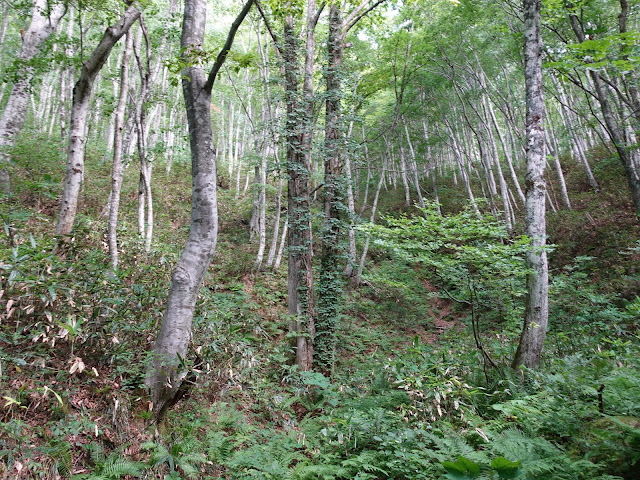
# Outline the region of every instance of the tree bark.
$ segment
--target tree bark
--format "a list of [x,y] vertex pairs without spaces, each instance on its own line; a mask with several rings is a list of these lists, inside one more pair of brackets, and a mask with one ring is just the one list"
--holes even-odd
[[324,167],[324,219],[321,240],[322,244],[321,265],[318,283],[318,300],[315,349],[316,353],[315,361],[321,371],[330,375],[333,369],[335,353],[336,331],[340,313],[340,302],[342,279],[339,257],[341,252],[340,245],[341,229],[343,225],[341,212],[344,202],[345,179],[342,174],[340,116],[341,83],[339,78],[344,50],[343,36],[341,30],[342,22],[339,5],[333,3],[330,8],[327,46],[328,62],[325,75],[326,81]]
[[191,329],[196,300],[206,272],[215,251],[217,241],[218,221],[216,157],[210,116],[211,92],[216,76],[230,49],[236,32],[254,1],[249,0],[233,23],[225,44],[207,78],[199,62],[192,62],[202,54],[206,19],[207,0],[185,0],[181,42],[182,58],[188,65],[184,70],[182,84],[186,107],[191,149],[193,183],[192,194],[192,219],[190,233],[184,250],[173,274],[165,314],[154,347],[152,361],[146,383],[150,389],[156,421],[160,421],[171,406],[186,374],[181,359],[185,359],[191,335]]
[[[31,96],[29,87],[34,76],[34,68],[26,65],[22,70],[21,75],[18,80],[13,86],[6,106],[0,119],[0,193],[10,193],[10,175],[8,169],[10,158],[8,150],[14,145],[17,136],[23,128],[29,100]],[[18,62],[26,63],[37,55],[43,42],[51,35],[66,12],[65,3],[56,3],[49,9],[47,0],[33,0],[32,15],[30,25],[24,33],[22,43],[22,48],[18,56]],[[7,29],[3,28],[3,36]],[[7,18],[6,14],[2,17]]]
[[315,312],[313,288],[310,194],[309,182],[311,170],[311,126],[313,114],[313,67],[315,44],[316,1],[307,0],[307,25],[302,106],[299,100],[297,45],[297,36],[295,32],[293,15],[286,15],[284,22],[284,43],[283,56],[285,75],[285,99],[287,107],[286,134],[288,179],[288,310],[292,319],[289,326],[290,332],[296,334],[294,341],[295,363],[304,371],[311,370],[313,362],[313,342],[315,335]]
[[73,226],[77,210],[79,193],[84,174],[84,157],[86,120],[94,81],[107,59],[113,47],[122,36],[129,30],[131,26],[140,16],[140,11],[136,4],[131,4],[117,23],[107,28],[101,40],[87,61],[82,64],[80,77],[74,86],[67,156],[67,163],[61,207],[55,231],[56,235],[69,234]]
[[546,249],[546,220],[545,203],[546,187],[544,177],[545,163],[545,151],[543,122],[545,111],[542,89],[542,46],[540,9],[542,0],[523,0],[524,12],[524,43],[526,110],[526,154],[527,166],[526,179],[525,230],[530,239],[530,248],[526,256],[527,267],[531,270],[527,277],[527,294],[524,323],[519,345],[511,367],[516,368],[522,365],[531,368],[537,367],[540,361],[548,320],[548,266]]
[[108,242],[112,269],[116,270],[118,266],[118,256],[117,233],[118,213],[120,201],[120,194],[122,185],[124,168],[122,160],[122,146],[125,108],[126,104],[128,90],[129,70],[129,66],[133,44],[133,37],[130,32],[126,32],[126,44],[122,60],[119,100],[115,113],[114,145],[113,150],[112,185],[109,203]]

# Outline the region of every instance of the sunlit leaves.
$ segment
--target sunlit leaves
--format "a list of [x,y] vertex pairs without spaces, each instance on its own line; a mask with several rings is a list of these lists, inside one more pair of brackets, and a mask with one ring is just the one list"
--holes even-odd
[[561,70],[571,68],[584,68],[595,70],[611,67],[618,72],[626,72],[634,70],[640,66],[640,53],[638,49],[640,42],[640,32],[628,32],[621,34],[615,34],[597,39],[587,39],[580,43],[567,45],[563,50],[559,60],[545,63],[545,68],[555,68]]

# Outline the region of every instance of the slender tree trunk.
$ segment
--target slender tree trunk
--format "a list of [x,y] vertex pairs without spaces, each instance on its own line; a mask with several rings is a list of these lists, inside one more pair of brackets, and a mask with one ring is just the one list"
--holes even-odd
[[360,212],[360,216],[362,216],[366,208],[368,200],[369,190],[369,186],[372,174],[371,171],[371,167],[369,159],[368,141],[367,143],[364,127],[364,123],[362,126],[362,135],[364,152],[365,158],[365,162],[367,166],[367,177],[365,183],[365,190],[361,206]]
[[544,111],[544,101],[542,91],[542,46],[540,9],[542,0],[523,0],[524,12],[524,45],[526,100],[526,151],[527,163],[526,188],[525,223],[526,234],[530,237],[530,249],[526,257],[530,272],[527,277],[527,296],[523,329],[512,367],[516,368],[522,365],[531,368],[537,367],[540,361],[548,320],[548,266],[546,249],[546,220],[545,203],[546,187],[544,178],[545,158],[544,131],[543,127]]
[[399,152],[400,161],[399,165],[402,182],[404,187],[405,195],[405,203],[407,207],[411,206],[410,188],[407,176],[407,165],[405,151],[403,141],[400,144],[400,154]]
[[[135,123],[137,138],[137,147],[140,164],[140,182],[143,195],[138,198],[144,200],[142,209],[142,228],[146,252],[150,252],[153,235],[153,200],[151,186],[152,171],[153,163],[150,157],[147,141],[147,115],[148,99],[152,82],[151,57],[149,41],[144,21],[141,18],[138,39],[133,46],[140,77],[140,89],[135,109]],[[145,59],[143,62],[140,48],[144,36],[145,44]]]
[[80,77],[76,83],[73,92],[73,102],[71,112],[71,122],[67,158],[67,165],[61,207],[56,228],[56,235],[69,234],[73,226],[77,210],[79,193],[84,174],[84,156],[86,121],[93,84],[95,79],[109,55],[113,47],[139,17],[140,11],[137,6],[132,4],[128,7],[126,11],[117,23],[107,28],[101,40],[87,61],[82,65]]
[[234,113],[235,111],[233,102],[232,104],[231,102],[230,109],[229,129],[228,140],[227,138],[228,144],[227,156],[228,162],[227,162],[229,181],[229,187],[231,190],[231,186],[233,177],[233,162],[234,154],[233,156],[234,138],[234,133],[233,135],[234,127]]
[[[439,215],[442,215],[437,181],[436,176],[437,171],[436,166],[436,159],[432,155],[431,145],[428,145],[427,148],[428,174],[431,179],[432,189],[434,197],[434,201],[436,204],[437,211]],[[428,144],[429,138],[429,133],[426,119],[424,116],[422,121],[423,129],[424,141]]]
[[554,161],[554,166],[558,177],[558,181],[560,188],[562,200],[564,205],[567,210],[572,210],[570,201],[564,176],[559,158],[558,152],[549,140],[549,135],[547,135],[545,139],[546,145],[548,150],[552,156]]
[[145,235],[145,202],[146,198],[145,189],[145,184],[141,168],[139,173],[138,184],[138,189],[137,218],[138,235],[143,239]]
[[[356,216],[353,184],[354,186],[354,177],[352,171],[351,156],[348,151],[344,158],[344,165],[346,185],[347,202],[348,216],[349,214],[348,232],[349,246],[348,250],[347,263],[345,269],[345,274],[347,278],[353,277],[354,271],[354,266],[356,259],[356,251],[355,226],[354,224]],[[350,138],[353,131],[354,121],[351,119],[347,137]]]
[[341,30],[342,22],[339,5],[331,4],[329,16],[329,30],[327,42],[328,63],[325,74],[326,82],[325,120],[324,171],[324,220],[321,238],[322,248],[320,273],[318,280],[318,295],[315,345],[315,361],[322,372],[332,374],[335,357],[336,330],[339,321],[342,289],[341,271],[339,257],[341,253],[340,242],[343,220],[340,212],[344,209],[345,179],[342,173],[342,151],[340,125],[341,115],[340,108],[341,90],[340,73],[344,49],[344,45]]
[[579,162],[582,166],[587,177],[590,187],[597,193],[599,193],[600,187],[594,176],[587,160],[583,144],[583,139],[578,136],[577,129],[573,118],[573,114],[568,107],[568,99],[558,79],[552,75],[552,79],[560,98],[559,112],[561,113],[561,117],[570,133],[573,140],[573,145],[576,151],[575,155]]
[[315,335],[315,312],[313,288],[312,255],[312,246],[310,222],[310,195],[311,151],[313,107],[313,69],[315,45],[316,0],[307,0],[307,27],[302,106],[299,100],[297,46],[297,38],[292,15],[286,15],[284,23],[284,44],[283,55],[285,74],[285,93],[287,108],[286,141],[287,145],[288,185],[288,239],[289,247],[288,270],[288,307],[292,320],[289,326],[290,332],[297,335],[295,339],[295,363],[304,371],[311,370],[313,362],[313,342]]
[[10,13],[9,7],[6,3],[2,5],[2,22],[0,26],[0,50],[4,45],[4,41],[5,41],[8,24]]
[[[361,277],[364,270],[367,255],[370,241],[370,235],[367,235],[360,259],[358,268],[357,273],[355,279],[356,284],[360,284]],[[374,223],[377,207],[379,196],[383,182],[385,169],[383,167],[376,189],[373,201],[370,219],[370,223]]]
[[421,208],[425,209],[425,204],[420,185],[419,175],[415,153],[409,132],[406,120],[403,115],[402,120],[406,136],[407,143],[409,147],[410,155],[410,168],[412,175],[416,192],[418,199],[418,203]]
[[511,207],[509,199],[509,195],[508,186],[504,176],[500,162],[500,158],[497,144],[491,126],[491,119],[489,111],[490,102],[487,101],[486,96],[483,96],[482,103],[485,120],[484,126],[487,136],[490,149],[491,162],[495,168],[498,178],[499,186],[503,207],[503,211],[506,227],[510,236],[512,234],[514,226],[512,222]]
[[[274,227],[272,240],[267,258],[267,266],[273,266],[278,244],[280,223],[281,219],[282,197],[283,184],[282,173],[278,171],[278,189],[276,197],[275,214]],[[275,155],[277,159],[277,149]]]
[[236,168],[236,175],[235,184],[236,188],[235,199],[239,198],[240,194],[240,181],[242,170],[242,160],[241,155],[244,154],[244,146],[246,131],[246,122],[243,122],[242,137],[240,137],[240,116],[238,116],[238,122],[236,134],[236,138],[235,153],[234,161]]
[[172,105],[168,108],[170,108],[168,128],[166,139],[166,174],[170,173],[174,157],[175,133],[174,134],[176,111],[176,107]]
[[473,192],[471,188],[469,174],[466,168],[460,146],[460,142],[457,135],[455,134],[448,121],[445,118],[445,125],[449,133],[453,146],[453,152],[459,169],[460,175],[468,195],[470,203],[475,213],[478,217],[481,215]]
[[[29,88],[34,75],[34,67],[26,66],[21,69],[21,74],[18,80],[12,87],[8,102],[0,119],[0,193],[10,193],[10,177],[8,169],[10,158],[8,150],[14,145],[17,136],[23,128],[29,100],[32,96]],[[22,46],[18,59],[22,62],[27,62],[34,58],[40,51],[40,47],[54,31],[66,11],[65,3],[57,3],[48,8],[49,4],[46,0],[33,0],[31,23],[23,35]]]
[[127,99],[128,84],[129,76],[129,66],[133,44],[133,36],[129,30],[126,34],[126,44],[122,60],[119,100],[115,113],[115,121],[112,176],[112,185],[109,202],[108,241],[112,269],[116,270],[118,266],[118,256],[117,233],[118,213],[120,201],[120,194],[122,185],[124,169],[122,159],[122,146],[125,108]]
[[255,266],[256,270],[260,270],[262,266],[266,244],[266,195],[267,173],[267,162],[268,150],[267,145],[265,145],[261,161],[259,184],[259,191],[258,195],[259,199],[258,226],[258,237],[259,241],[258,250]]
[[288,231],[288,221],[285,221],[280,242],[280,245],[276,257],[273,268],[277,271],[280,266],[285,244],[286,244],[288,236],[287,237]]

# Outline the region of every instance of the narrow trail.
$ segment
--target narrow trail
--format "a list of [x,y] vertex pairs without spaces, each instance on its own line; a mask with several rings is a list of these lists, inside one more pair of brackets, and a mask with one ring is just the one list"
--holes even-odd
[[[452,328],[458,327],[458,319],[454,317],[450,320],[444,320],[452,315],[452,304],[451,300],[443,298],[434,294],[431,298],[431,309],[432,319],[428,320],[429,324],[426,326],[431,330],[427,335],[425,339],[426,343],[433,344],[437,342],[440,336]],[[423,283],[424,289],[432,293],[437,293],[438,289],[426,280]]]

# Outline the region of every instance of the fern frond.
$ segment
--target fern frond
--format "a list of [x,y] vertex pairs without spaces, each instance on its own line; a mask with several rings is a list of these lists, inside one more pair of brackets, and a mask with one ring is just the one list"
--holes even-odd
[[349,474],[349,470],[338,465],[331,464],[315,465],[300,463],[286,474],[286,480],[314,480],[318,479],[325,480],[335,480],[343,478],[350,478]]
[[356,472],[362,471],[370,473],[380,473],[388,476],[388,473],[382,466],[386,460],[383,454],[378,452],[368,450],[362,452],[358,455],[345,460],[342,462],[342,466],[354,468]]
[[216,431],[214,432],[208,432],[206,440],[206,449],[207,457],[215,464],[221,464],[231,456],[232,446],[230,439],[222,432]]
[[86,448],[89,452],[90,457],[93,464],[96,465],[102,464],[106,459],[104,448],[103,444],[97,444],[93,443],[86,446]]
[[65,441],[53,441],[48,445],[50,446],[40,449],[45,453],[53,460],[52,471],[52,476],[70,477],[72,472],[73,462],[71,448],[70,444]]
[[143,464],[128,459],[124,457],[119,453],[112,453],[106,460],[101,470],[101,476],[106,479],[118,479],[125,475],[129,475],[136,476],[140,474],[143,468]]

